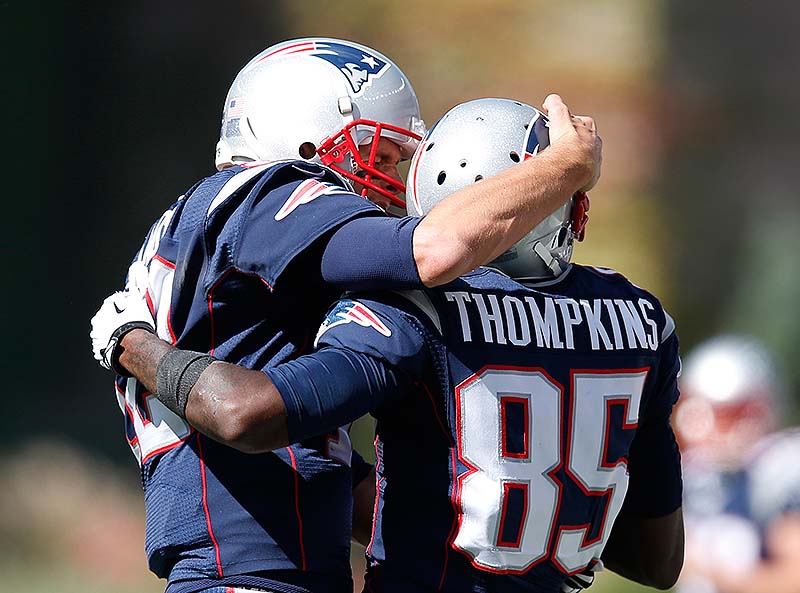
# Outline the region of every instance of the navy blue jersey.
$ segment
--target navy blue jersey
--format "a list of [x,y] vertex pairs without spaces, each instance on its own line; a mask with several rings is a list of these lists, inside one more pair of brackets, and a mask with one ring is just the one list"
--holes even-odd
[[[351,521],[351,449],[347,433],[339,429],[272,453],[257,455],[243,454],[203,436],[161,404],[134,379],[117,378],[118,399],[125,415],[127,438],[141,466],[147,516],[146,550],[152,572],[169,579],[169,593],[188,593],[212,584],[252,585],[282,591],[352,591],[349,561]],[[201,181],[180,198],[153,226],[137,258],[148,265],[148,298],[156,317],[158,335],[184,349],[208,352],[223,360],[259,370],[291,359],[308,349],[326,309],[338,298],[340,290],[323,282],[320,262],[326,239],[347,221],[382,214],[375,206],[348,190],[346,184],[328,169],[305,163],[283,163],[230,168]],[[298,585],[286,588],[274,582]]]
[[[367,550],[370,566],[368,584],[375,591],[517,591],[556,592],[567,574],[578,572],[600,557],[614,521],[625,504],[626,512],[661,517],[681,506],[680,459],[668,418],[677,396],[676,379],[680,365],[674,324],[655,297],[613,272],[574,265],[557,280],[525,286],[486,268],[437,289],[396,294],[358,295],[338,303],[329,313],[318,335],[319,352],[284,366],[292,371],[268,370],[288,404],[290,436],[299,437],[320,429],[317,418],[343,419],[371,408],[377,420],[378,496],[373,537]],[[353,386],[358,384],[348,368],[360,368],[370,375],[365,388],[337,391],[327,382],[297,380],[304,368],[314,374],[313,358],[330,361],[337,351],[358,353],[359,359],[344,358],[339,370]]]

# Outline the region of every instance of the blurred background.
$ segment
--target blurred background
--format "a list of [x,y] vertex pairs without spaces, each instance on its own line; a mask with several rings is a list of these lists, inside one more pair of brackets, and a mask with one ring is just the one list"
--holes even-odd
[[[455,0],[387,2],[258,0],[78,3],[0,1],[4,48],[2,108],[7,122],[3,259],[6,393],[0,437],[0,591],[158,592],[164,585],[148,574],[143,549],[143,505],[136,463],[126,444],[110,377],[91,358],[87,324],[105,296],[120,286],[128,263],[151,222],[194,181],[211,173],[224,94],[238,69],[259,50],[285,38],[316,35],[343,37],[374,46],[395,60],[413,81],[428,125],[457,102],[485,96],[511,97],[539,105],[549,91],[559,91],[575,113],[594,115],[605,144],[603,179],[593,192],[587,240],[577,248],[576,261],[613,267],[658,295],[676,320],[684,350],[721,331],[742,331],[763,340],[778,355],[794,398],[800,381],[800,319],[796,307],[800,300],[800,202],[796,188],[800,143],[797,125],[800,3],[739,0],[560,0]],[[606,576],[594,590],[637,591],[616,578]],[[369,425],[361,425],[360,441],[368,444]]]

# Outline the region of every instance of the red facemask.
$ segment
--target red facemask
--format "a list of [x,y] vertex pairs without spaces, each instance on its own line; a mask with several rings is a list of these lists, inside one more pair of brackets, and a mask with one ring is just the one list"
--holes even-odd
[[[347,178],[364,186],[361,195],[366,198],[369,189],[389,199],[393,205],[404,209],[406,205],[404,200],[397,194],[387,190],[385,186],[395,188],[399,193],[405,194],[405,185],[397,180],[377,169],[374,165],[381,134],[386,131],[405,136],[410,140],[421,141],[421,136],[406,129],[388,124],[367,120],[360,119],[349,123],[338,133],[323,140],[317,150],[322,163]],[[373,127],[374,131],[370,153],[365,161],[361,155],[358,146],[351,133],[352,129],[357,126]],[[359,173],[354,173],[342,165],[348,157],[353,160]]]

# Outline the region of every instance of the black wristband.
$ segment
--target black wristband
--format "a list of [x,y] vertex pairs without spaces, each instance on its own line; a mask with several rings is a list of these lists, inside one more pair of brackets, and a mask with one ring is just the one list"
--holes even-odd
[[143,329],[155,334],[152,324],[144,321],[131,321],[120,326],[113,332],[106,351],[110,351],[110,356],[108,356],[108,363],[112,370],[117,374],[124,377],[132,377],[132,374],[119,364],[119,357],[124,349],[119,347],[119,343],[126,334],[135,329]]
[[156,375],[157,391],[156,396],[166,407],[181,417],[185,419],[185,411],[190,391],[197,381],[204,370],[218,359],[208,354],[174,348],[168,351],[158,363]]

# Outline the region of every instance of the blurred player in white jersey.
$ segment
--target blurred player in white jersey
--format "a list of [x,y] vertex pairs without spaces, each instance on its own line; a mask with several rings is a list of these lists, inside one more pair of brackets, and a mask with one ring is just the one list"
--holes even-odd
[[681,399],[674,415],[676,433],[681,444],[684,469],[684,505],[686,524],[686,564],[678,586],[681,593],[794,593],[800,590],[800,429],[778,430],[788,412],[788,399],[781,373],[770,351],[760,342],[748,336],[721,335],[704,342],[687,357],[681,381]]

